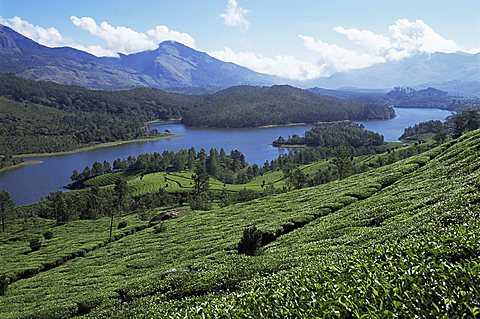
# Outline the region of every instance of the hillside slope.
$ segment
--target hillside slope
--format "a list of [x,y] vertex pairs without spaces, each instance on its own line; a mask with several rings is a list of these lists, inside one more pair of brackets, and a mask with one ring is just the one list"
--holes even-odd
[[331,97],[316,94],[287,85],[276,85],[271,87],[238,86],[226,89],[205,97],[198,107],[189,109],[183,116],[182,122],[187,125],[198,126],[223,127],[243,127],[269,125],[278,125],[290,123],[314,123],[318,121],[330,121],[372,119],[389,119],[395,116],[393,108],[380,104],[365,103],[352,100],[347,101]]
[[0,25],[0,72],[12,72],[29,79],[36,80],[51,81],[63,84],[80,86],[97,89],[114,90],[138,87],[148,87],[168,89],[195,88],[220,88],[238,85],[267,85],[276,82],[275,77],[258,73],[244,67],[218,60],[205,53],[193,49],[174,41],[166,41],[160,44],[157,49],[116,57],[98,57],[82,51],[68,47],[52,48],[44,46],[18,33],[6,26]]
[[[311,317],[326,316],[355,317],[366,313],[374,317],[397,315],[403,317],[457,317],[461,314],[476,316],[479,306],[480,281],[478,236],[480,232],[478,218],[480,205],[478,153],[480,149],[480,129],[427,152],[394,164],[326,184],[210,211],[193,213],[163,223],[163,229],[156,231],[148,224],[125,237],[89,252],[85,252],[67,263],[55,263],[38,274],[12,283],[5,296],[0,297],[0,318],[69,318],[79,316],[91,318],[111,318],[252,317]],[[239,255],[235,249],[245,227],[255,225],[263,235],[263,254],[256,256]],[[28,244],[11,240],[15,233],[0,234],[0,246],[13,258],[32,260],[46,258],[42,250],[24,255],[19,252]],[[67,239],[59,235],[54,241],[46,241],[47,248]],[[17,264],[13,261],[5,271],[14,272]],[[8,250],[15,243],[16,250]]]

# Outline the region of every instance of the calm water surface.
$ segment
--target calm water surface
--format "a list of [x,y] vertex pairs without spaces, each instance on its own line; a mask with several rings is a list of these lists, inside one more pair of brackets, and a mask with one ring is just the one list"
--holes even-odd
[[[9,192],[17,205],[23,205],[35,202],[55,190],[63,190],[63,186],[69,183],[71,172],[76,169],[81,171],[86,165],[90,166],[93,162],[106,160],[111,162],[118,158],[125,158],[130,155],[136,155],[143,153],[163,152],[165,150],[177,151],[181,149],[187,149],[193,146],[197,151],[203,148],[208,151],[211,147],[223,148],[227,151],[238,148],[246,157],[247,161],[261,165],[267,160],[273,160],[288,150],[274,148],[269,144],[280,136],[286,137],[293,134],[301,135],[313,125],[286,126],[267,128],[219,129],[201,128],[190,128],[177,123],[163,123],[151,125],[160,131],[168,130],[172,133],[183,135],[183,137],[164,140],[126,144],[113,147],[93,150],[69,155],[35,158],[44,162],[43,163],[0,173],[0,188]],[[403,132],[404,128],[423,121],[435,119],[442,120],[451,113],[447,111],[436,109],[404,109],[396,108],[397,117],[393,120],[361,122],[366,128],[383,134],[386,141],[396,141]]]

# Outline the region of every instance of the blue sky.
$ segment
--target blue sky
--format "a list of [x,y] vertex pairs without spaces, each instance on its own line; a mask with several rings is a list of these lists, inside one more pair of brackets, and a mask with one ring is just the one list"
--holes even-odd
[[179,0],[162,1],[130,0],[74,1],[46,0],[32,1],[20,0],[10,1],[0,0],[0,22],[43,44],[50,46],[73,46],[98,55],[114,55],[118,52],[129,53],[153,48],[160,42],[170,38],[209,53],[218,58],[246,66],[258,71],[303,80],[329,75],[333,73],[406,58],[415,54],[463,51],[478,53],[480,46],[480,0],[436,1],[397,1],[389,0],[365,1],[343,0],[327,1],[301,0],[297,1],[277,0],[221,0],[195,1]]

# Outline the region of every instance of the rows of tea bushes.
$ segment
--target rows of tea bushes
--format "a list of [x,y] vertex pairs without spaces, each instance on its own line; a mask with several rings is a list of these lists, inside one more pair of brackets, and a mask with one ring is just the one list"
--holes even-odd
[[[136,296],[154,292],[165,288],[171,291],[171,285],[177,285],[178,277],[174,276],[160,281],[164,272],[171,268],[182,269],[205,269],[201,271],[181,271],[187,275],[197,277],[191,282],[193,287],[178,287],[182,291],[193,289],[197,291],[208,291],[213,287],[233,286],[255,273],[264,271],[268,273],[285,267],[276,263],[252,264],[248,257],[237,254],[235,248],[245,226],[256,225],[264,232],[276,236],[289,224],[314,220],[319,216],[330,212],[329,207],[342,207],[357,199],[349,195],[364,189],[366,193],[380,188],[385,178],[383,169],[363,174],[358,178],[353,177],[314,188],[309,188],[236,205],[208,212],[200,212],[166,222],[164,232],[156,233],[152,228],[141,231],[49,271],[43,273],[39,276],[16,282],[10,285],[7,295],[2,298],[1,316],[19,317],[38,312],[38,307],[42,306],[44,316],[66,312],[68,316],[79,312],[79,305],[88,304],[93,300],[108,300],[119,296],[118,291],[128,291],[127,295]],[[244,272],[235,274],[240,258],[248,269]],[[402,162],[399,167],[410,165]],[[19,303],[25,306],[19,308]],[[205,284],[198,284],[199,280]]]
[[[343,317],[445,317],[476,317],[480,315],[480,262],[479,258],[480,212],[480,165],[476,160],[480,147],[480,132],[473,132],[463,138],[396,165],[383,169],[384,178],[378,183],[387,182],[382,189],[363,200],[358,200],[281,237],[265,247],[263,256],[248,257],[252,265],[239,263],[227,271],[216,262],[215,266],[234,277],[253,269],[261,273],[250,273],[250,278],[229,286],[216,285],[214,280],[226,280],[231,277],[212,275],[213,268],[204,265],[206,277],[179,274],[176,282],[168,287],[157,287],[155,294],[143,288],[126,304],[115,303],[97,307],[88,318],[107,318],[114,313],[119,318],[183,317],[214,318],[263,317],[282,318]],[[386,176],[403,175],[393,182]],[[335,183],[327,184],[336,190]],[[197,285],[204,286],[200,292]],[[194,280],[188,284],[182,282]]]
[[[198,212],[163,222],[161,227],[144,229],[59,266],[27,279],[11,283],[5,295],[0,297],[0,318],[67,318],[81,316],[92,318],[257,317],[264,315],[281,318],[290,316],[301,317],[328,316],[353,317],[370,311],[372,316],[389,317],[390,313],[407,314],[436,306],[440,312],[447,308],[464,310],[477,307],[475,290],[458,291],[459,282],[476,285],[478,277],[474,265],[478,251],[473,240],[466,241],[464,246],[456,244],[463,230],[477,237],[479,224],[471,222],[478,217],[480,164],[476,160],[480,143],[480,132],[473,132],[459,139],[408,159],[329,183],[203,212]],[[239,254],[236,248],[247,226],[255,226],[268,240],[262,242],[262,254],[255,256]],[[443,267],[438,257],[444,255],[443,245],[429,245],[434,237],[454,239],[444,241],[446,247],[457,253]],[[445,276],[445,288],[429,303],[433,278],[439,280]],[[439,250],[438,256],[433,256],[428,247]],[[368,303],[366,298],[372,293],[374,297]],[[430,265],[436,272],[428,273]],[[469,300],[465,305],[462,295]],[[399,299],[406,301],[399,306]]]

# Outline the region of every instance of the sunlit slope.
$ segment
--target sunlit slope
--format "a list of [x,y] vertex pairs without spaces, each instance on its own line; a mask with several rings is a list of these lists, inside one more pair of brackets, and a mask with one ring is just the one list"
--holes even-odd
[[[480,132],[476,131],[425,153],[394,164],[319,186],[268,197],[207,212],[196,212],[177,219],[164,222],[165,229],[159,234],[149,227],[30,278],[12,283],[5,296],[0,297],[0,318],[25,318],[32,314],[39,318],[65,318],[84,315],[94,318],[231,317],[272,317],[353,316],[370,311],[380,316],[388,311],[411,317],[412,312],[426,310],[435,315],[456,311],[473,312],[478,305],[479,269],[474,267],[478,262],[478,240],[472,240],[480,233],[476,219],[479,206],[479,166]],[[235,249],[245,226],[254,225],[264,232],[264,253],[259,256],[238,255]],[[445,289],[440,287],[436,280],[441,280]],[[175,267],[171,275],[165,272]]]

